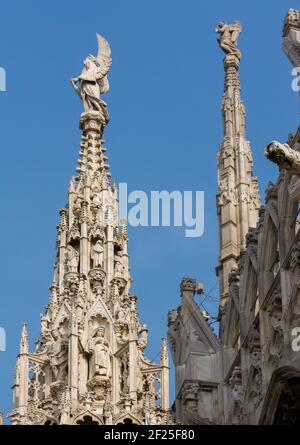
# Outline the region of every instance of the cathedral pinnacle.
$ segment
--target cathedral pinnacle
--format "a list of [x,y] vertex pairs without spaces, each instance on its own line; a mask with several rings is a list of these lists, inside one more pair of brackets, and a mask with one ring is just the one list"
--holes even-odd
[[[223,139],[220,145],[218,155],[218,183],[217,206],[220,229],[220,250],[219,265],[216,270],[220,280],[221,298],[221,307],[220,314],[224,314],[223,308],[227,299],[229,287],[228,281],[231,270],[237,267],[238,259],[246,244],[246,235],[250,227],[256,226],[260,204],[257,179],[252,173],[253,161],[250,143],[246,138],[246,113],[244,104],[241,98],[240,89],[239,69],[241,53],[237,46],[237,41],[242,29],[241,23],[237,21],[232,24],[227,24],[223,20],[215,31],[219,34],[218,42],[220,47],[225,54],[224,63],[225,74],[224,93],[222,101]],[[223,323],[221,321],[221,332]]]
[[110,44],[98,34],[98,57],[89,56],[85,59],[83,72],[71,82],[83,103],[84,111],[79,118],[82,133],[77,171],[78,175],[72,177],[68,192],[68,202],[60,211],[60,220],[57,230],[57,240],[53,283],[50,289],[50,299],[40,320],[41,330],[34,354],[28,351],[27,327],[23,325],[20,344],[20,354],[17,360],[14,389],[14,409],[9,416],[13,424],[106,424],[162,424],[167,421],[169,405],[169,372],[166,346],[162,347],[162,362],[157,365],[150,362],[144,354],[148,337],[148,328],[141,323],[136,302],[138,297],[130,292],[132,279],[130,275],[126,221],[119,219],[118,189],[116,185],[111,185],[103,134],[109,119],[106,104],[99,95],[108,92],[109,86],[107,76],[111,63]]

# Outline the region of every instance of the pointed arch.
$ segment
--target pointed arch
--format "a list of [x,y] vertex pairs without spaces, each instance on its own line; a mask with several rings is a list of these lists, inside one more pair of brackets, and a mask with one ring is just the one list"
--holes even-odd
[[72,424],[77,425],[94,425],[99,424],[97,425],[102,425],[104,424],[102,418],[97,415],[90,410],[84,410],[86,411],[82,412],[76,416],[73,420]]
[[116,418],[114,422],[114,425],[131,424],[140,425],[142,424],[140,420],[136,417],[130,413],[123,413],[123,414]]
[[[259,424],[264,425],[282,424],[282,404],[288,405],[292,399],[289,399],[289,393],[293,393],[296,397],[296,402],[300,400],[300,370],[291,366],[286,366],[279,369],[274,372],[269,384],[264,401],[259,421]],[[286,406],[286,409],[291,409],[296,410],[295,415],[300,417],[300,402],[298,406]]]

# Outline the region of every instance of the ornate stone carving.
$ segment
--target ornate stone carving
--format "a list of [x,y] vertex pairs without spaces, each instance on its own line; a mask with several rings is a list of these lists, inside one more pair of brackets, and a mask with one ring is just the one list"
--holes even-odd
[[146,347],[148,343],[148,330],[147,325],[143,324],[139,330],[139,335],[138,344],[139,348],[143,351]]
[[93,267],[95,268],[99,267],[102,268],[103,266],[103,256],[104,250],[102,240],[98,239],[96,242],[92,247],[91,257],[93,261]]
[[66,273],[64,277],[64,281],[65,285],[67,291],[69,291],[70,295],[75,295],[77,292],[79,285],[79,275],[77,272],[73,272],[71,271],[67,273]]
[[122,397],[129,393],[130,386],[129,383],[129,355],[127,350],[122,356],[120,360],[120,366],[121,370],[120,377],[120,388]]
[[237,366],[233,370],[231,377],[229,381],[232,391],[232,395],[234,403],[232,414],[232,424],[242,424],[242,416],[244,400],[244,394],[245,392],[242,381],[242,376],[241,367]]
[[84,61],[84,67],[82,72],[78,77],[71,79],[72,84],[76,92],[77,92],[83,103],[85,113],[86,112],[94,111],[98,111],[106,124],[109,120],[106,103],[100,98],[100,93],[105,93],[109,90],[109,85],[107,77],[107,74],[111,65],[111,53],[109,43],[101,36],[97,34],[98,44],[98,52],[97,57],[89,55]]
[[111,376],[111,354],[109,348],[109,344],[105,337],[105,328],[102,326],[100,326],[93,335],[89,343],[90,363],[90,378],[93,378],[95,376],[99,376],[107,378]]
[[56,382],[65,383],[67,379],[67,371],[68,349],[68,341],[65,334],[62,334],[59,329],[55,328],[52,332],[53,341],[49,353],[50,361],[50,365],[53,375],[53,381]]
[[218,205],[221,206],[231,203],[235,205],[237,205],[237,200],[236,193],[234,189],[234,186],[231,179],[228,175],[227,175],[222,178],[221,178],[219,183],[218,200]]
[[103,291],[104,282],[106,274],[103,269],[91,269],[88,274],[93,292],[97,295],[101,295]]
[[76,249],[74,249],[70,244],[67,249],[66,261],[67,267],[68,272],[77,273],[78,271],[79,258],[79,254]]
[[221,21],[218,28],[214,31],[219,34],[218,42],[221,49],[228,55],[228,54],[236,56],[239,60],[241,58],[241,54],[237,47],[237,41],[239,36],[242,31],[241,23],[237,21],[231,25],[227,24],[223,21]]
[[78,218],[75,218],[74,220],[71,228],[68,235],[68,242],[70,243],[80,239],[80,234],[79,223]]
[[99,401],[97,402],[105,401],[109,394],[109,393],[111,386],[109,379],[103,378],[103,376],[96,375],[88,381],[87,386],[90,392],[92,392],[94,400]]
[[191,278],[183,278],[181,284],[180,288],[181,290],[181,294],[183,294],[185,292],[190,292],[194,294],[196,290],[196,280]]
[[275,163],[281,168],[289,170],[292,173],[296,175],[300,175],[300,153],[291,148],[288,144],[283,144],[277,141],[272,141],[267,147],[264,152],[266,157],[270,160]]
[[238,309],[239,305],[239,298],[240,278],[240,274],[238,268],[234,269],[233,269],[229,275],[229,279],[228,277],[229,283],[229,289],[230,297],[233,299]]
[[284,36],[286,36],[290,28],[293,28],[300,29],[300,11],[290,8],[286,16],[284,21],[284,25],[283,32]]
[[260,336],[258,328],[254,327],[248,337],[247,341],[247,345],[249,353],[250,363],[250,371],[248,385],[248,402],[253,401],[253,407],[258,408],[262,402],[263,396],[262,376],[261,359],[261,355]]
[[283,344],[283,335],[282,312],[282,307],[281,296],[279,291],[275,292],[267,310],[269,317],[270,324],[271,330],[271,336],[270,341],[268,346],[269,356],[269,360],[275,368],[280,361],[282,356]]

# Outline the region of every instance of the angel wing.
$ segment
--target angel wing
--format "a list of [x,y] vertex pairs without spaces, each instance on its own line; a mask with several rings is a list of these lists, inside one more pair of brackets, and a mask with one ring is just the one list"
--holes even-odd
[[100,81],[99,80],[100,88],[100,92],[102,93],[106,93],[109,89],[109,84],[107,76],[107,74],[112,63],[110,46],[108,42],[105,38],[98,34],[95,35],[97,35],[98,45],[98,53],[96,59],[98,63],[101,68],[102,77]]
[[232,26],[231,39],[232,43],[236,44],[240,34],[241,34],[242,30],[242,26],[240,22],[236,21]]

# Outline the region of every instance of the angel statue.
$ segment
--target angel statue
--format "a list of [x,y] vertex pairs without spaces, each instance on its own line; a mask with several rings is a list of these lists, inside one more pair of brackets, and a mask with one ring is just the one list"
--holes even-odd
[[96,33],[98,42],[98,51],[97,58],[90,54],[84,61],[84,68],[79,76],[71,79],[71,82],[75,90],[83,102],[84,112],[95,111],[99,112],[105,123],[108,123],[109,119],[107,108],[107,104],[100,98],[100,94],[108,92],[109,86],[107,75],[112,62],[111,55],[111,50],[108,42],[103,37]]
[[241,53],[237,47],[237,41],[239,36],[242,31],[242,27],[240,22],[236,21],[231,25],[227,24],[223,21],[221,21],[218,28],[214,31],[220,35],[218,41],[219,45],[223,51],[227,54],[232,54],[236,56],[240,59],[241,57]]

